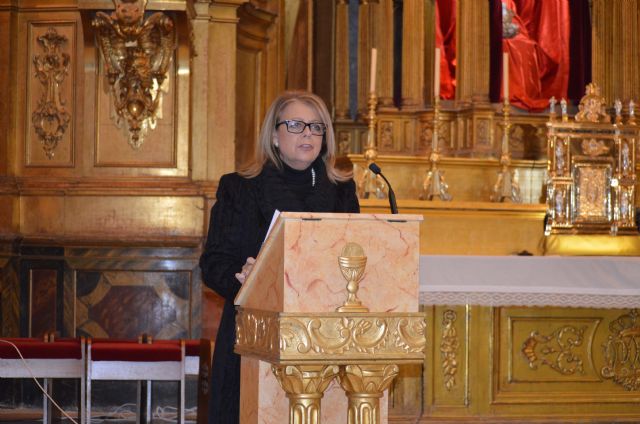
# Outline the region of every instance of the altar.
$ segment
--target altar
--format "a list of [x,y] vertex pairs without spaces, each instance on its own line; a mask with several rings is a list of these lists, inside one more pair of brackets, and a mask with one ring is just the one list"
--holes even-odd
[[637,257],[525,256],[480,256],[424,255],[420,257],[420,304],[427,317],[427,351],[423,368],[405,368],[390,397],[396,408],[390,407],[390,421],[397,422],[535,422],[640,422],[640,367],[638,348],[640,344],[640,321],[637,308],[640,304],[640,261]]
[[476,256],[422,255],[420,259],[420,305],[461,305],[504,306],[536,306],[608,308],[632,308],[640,306],[640,259],[633,257],[540,256]]

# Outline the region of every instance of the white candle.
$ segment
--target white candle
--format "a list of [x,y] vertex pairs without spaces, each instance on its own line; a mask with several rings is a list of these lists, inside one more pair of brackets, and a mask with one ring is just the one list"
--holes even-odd
[[371,93],[375,93],[376,81],[377,59],[377,50],[376,48],[372,48],[371,53],[371,58],[370,79],[370,91]]
[[503,52],[503,94],[504,100],[508,101],[509,99],[509,56],[507,52]]
[[434,71],[434,97],[439,97],[440,95],[440,63],[441,59],[440,48],[436,48],[435,50]]

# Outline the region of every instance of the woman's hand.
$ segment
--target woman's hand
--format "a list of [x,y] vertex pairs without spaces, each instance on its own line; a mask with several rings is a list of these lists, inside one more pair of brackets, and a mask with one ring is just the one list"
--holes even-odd
[[255,263],[255,258],[251,257],[248,257],[245,263],[242,268],[241,272],[235,274],[236,279],[242,284],[243,284],[251,271],[252,270]]

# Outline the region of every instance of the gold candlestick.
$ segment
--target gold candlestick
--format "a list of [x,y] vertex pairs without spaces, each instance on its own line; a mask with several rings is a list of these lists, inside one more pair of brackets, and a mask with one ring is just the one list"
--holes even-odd
[[432,140],[432,150],[429,158],[430,162],[430,170],[428,171],[423,183],[423,190],[419,200],[439,200],[448,201],[452,200],[452,196],[448,192],[448,186],[445,182],[443,172],[438,167],[438,163],[440,159],[439,138],[438,132],[440,118],[439,116],[440,112],[439,108],[440,102],[439,96],[436,96],[434,102],[434,114]]
[[509,148],[509,137],[511,125],[510,120],[510,103],[506,97],[503,104],[503,132],[500,163],[502,167],[498,175],[497,181],[493,189],[493,193],[490,198],[492,202],[500,202],[509,201],[520,204],[521,200],[517,171],[512,174],[510,168],[511,160],[511,156]]
[[377,122],[376,109],[378,100],[375,92],[371,92],[369,97],[368,104],[369,108],[367,117],[368,123],[368,129],[367,146],[365,147],[364,156],[367,162],[364,170],[358,185],[358,191],[359,197],[365,199],[370,197],[381,198],[387,197],[384,191],[386,187],[383,181],[369,169],[369,165],[375,161],[378,155],[376,143],[376,128]]

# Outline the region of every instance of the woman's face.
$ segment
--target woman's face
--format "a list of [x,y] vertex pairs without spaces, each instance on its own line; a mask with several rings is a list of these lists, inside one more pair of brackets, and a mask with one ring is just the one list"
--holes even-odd
[[[281,111],[275,132],[273,142],[278,147],[281,160],[293,169],[302,170],[308,168],[320,153],[322,146],[323,134],[319,134],[324,127],[324,125],[319,115],[313,107],[299,101],[294,101],[290,103]],[[297,131],[304,125],[303,131],[298,134],[290,131]],[[319,125],[305,125],[314,123]],[[289,121],[288,125],[285,121]]]

